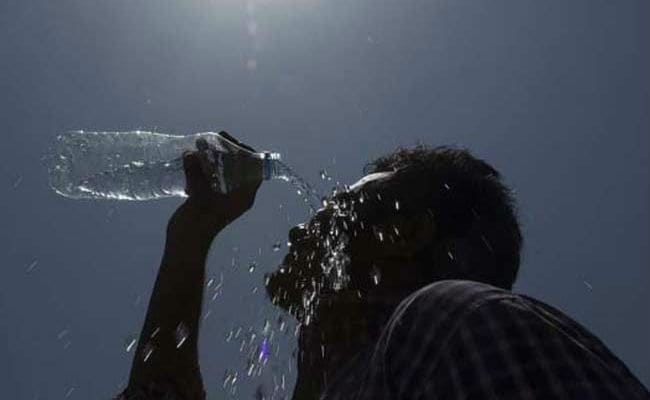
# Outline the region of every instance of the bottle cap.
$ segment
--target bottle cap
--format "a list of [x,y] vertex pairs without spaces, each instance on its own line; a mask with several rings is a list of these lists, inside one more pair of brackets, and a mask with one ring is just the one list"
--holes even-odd
[[268,180],[272,178],[273,169],[272,160],[280,160],[280,153],[274,153],[265,151],[260,153],[262,157],[263,163],[262,161],[263,167],[263,179]]

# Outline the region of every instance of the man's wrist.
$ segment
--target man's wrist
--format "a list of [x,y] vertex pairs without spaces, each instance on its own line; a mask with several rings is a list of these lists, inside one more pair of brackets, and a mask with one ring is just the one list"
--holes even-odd
[[216,213],[212,211],[206,211],[194,204],[186,202],[176,211],[169,221],[167,229],[167,236],[176,239],[184,240],[189,237],[200,242],[211,242],[222,229],[230,223],[227,216]]
[[205,226],[199,223],[192,224],[179,221],[175,221],[175,223],[170,223],[167,230],[167,242],[166,247],[172,247],[185,253],[187,252],[198,253],[196,252],[206,253],[219,232],[225,227],[225,224]]

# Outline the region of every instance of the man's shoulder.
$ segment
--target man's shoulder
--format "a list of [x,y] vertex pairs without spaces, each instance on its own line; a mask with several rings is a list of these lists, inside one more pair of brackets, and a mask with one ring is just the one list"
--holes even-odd
[[510,291],[484,283],[466,280],[442,280],[430,284],[416,291],[402,301],[395,311],[393,317],[403,317],[407,314],[418,313],[437,315],[437,319],[472,310],[488,302],[512,298],[520,298],[521,296]]
[[438,281],[431,283],[414,292],[410,297],[416,297],[424,299],[433,299],[451,297],[449,298],[469,300],[477,296],[481,297],[485,295],[501,294],[506,295],[512,295],[511,291],[504,289],[482,282],[467,280],[455,280],[451,279]]
[[443,343],[452,335],[456,327],[477,310],[490,303],[496,303],[503,300],[522,297],[509,291],[484,283],[465,280],[445,280],[432,283],[416,291],[404,299],[395,309],[382,335],[383,345],[389,347],[396,345],[400,347],[405,343],[414,341],[420,343],[426,342]]
[[465,280],[445,280],[432,283],[414,292],[403,300],[394,311],[383,331],[374,352],[374,361],[381,366],[379,374],[392,382],[398,392],[406,390],[407,382],[413,382],[425,371],[435,367],[440,361],[440,356],[461,325],[475,312],[490,303],[519,296],[509,291],[483,283]]

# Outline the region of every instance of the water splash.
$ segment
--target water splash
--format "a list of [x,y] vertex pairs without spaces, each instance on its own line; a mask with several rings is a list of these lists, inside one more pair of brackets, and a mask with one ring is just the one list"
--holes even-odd
[[320,199],[316,192],[307,181],[302,178],[297,174],[286,164],[282,162],[277,162],[276,166],[277,170],[274,172],[278,178],[289,183],[295,188],[296,192],[302,199],[305,204],[309,207],[311,212],[315,212],[319,207],[320,203]]

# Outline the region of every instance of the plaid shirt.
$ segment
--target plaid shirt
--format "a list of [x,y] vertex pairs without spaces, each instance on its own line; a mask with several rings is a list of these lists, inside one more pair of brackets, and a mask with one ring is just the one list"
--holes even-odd
[[396,309],[375,345],[361,352],[341,370],[322,396],[321,400],[446,399],[650,399],[650,394],[618,358],[614,356],[602,342],[577,323],[559,311],[534,299],[480,283],[467,281],[442,281],[430,285],[409,296]]

